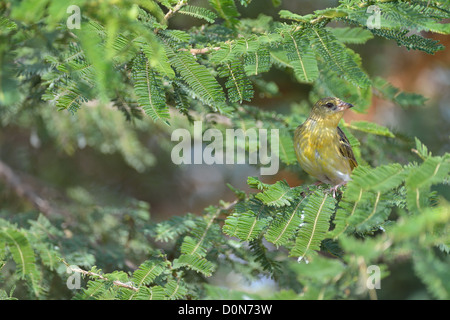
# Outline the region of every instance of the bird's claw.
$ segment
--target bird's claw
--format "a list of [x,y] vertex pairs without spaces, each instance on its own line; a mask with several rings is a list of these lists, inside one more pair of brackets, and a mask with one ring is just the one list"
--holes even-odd
[[338,186],[335,186],[331,188],[330,187],[329,192],[333,193],[332,194],[333,198],[336,198],[336,194],[337,192]]
[[346,184],[346,182],[343,182],[339,184],[332,187],[327,191],[331,193],[332,193],[333,198],[336,198],[336,194],[338,190],[338,188]]

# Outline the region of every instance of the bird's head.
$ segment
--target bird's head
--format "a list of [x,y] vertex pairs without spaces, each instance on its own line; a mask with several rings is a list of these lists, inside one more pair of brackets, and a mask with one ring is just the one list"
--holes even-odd
[[353,107],[353,105],[345,102],[335,97],[326,97],[328,98],[323,98],[316,102],[312,110],[310,117],[311,118],[317,121],[325,122],[329,125],[337,125],[342,117],[345,110]]
[[349,103],[347,103],[335,97],[329,97],[321,99],[314,105],[313,112],[316,113],[320,114],[324,116],[331,115],[337,113],[344,112],[345,110],[353,107],[353,105]]

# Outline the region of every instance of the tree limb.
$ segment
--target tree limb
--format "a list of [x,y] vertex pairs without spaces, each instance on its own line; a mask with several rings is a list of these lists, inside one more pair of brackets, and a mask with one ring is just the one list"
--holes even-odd
[[[84,270],[78,267],[73,266],[69,265],[66,261],[62,260],[62,261],[71,271],[83,274],[87,276],[92,277],[98,278],[105,281],[110,281],[109,279],[102,275],[89,271]],[[125,288],[135,291],[139,291],[139,288],[133,286],[127,283],[124,283],[118,280],[113,280],[115,281],[112,281],[114,285]]]
[[180,0],[175,7],[169,10],[164,17],[164,21],[166,21],[166,22],[178,11],[184,6],[187,4],[186,0]]
[[3,180],[5,184],[13,190],[18,196],[27,200],[38,210],[42,213],[47,216],[58,214],[67,215],[63,211],[59,210],[52,206],[49,202],[38,195],[30,186],[25,184],[21,179],[19,175],[9,166],[7,164],[0,160],[0,180]]

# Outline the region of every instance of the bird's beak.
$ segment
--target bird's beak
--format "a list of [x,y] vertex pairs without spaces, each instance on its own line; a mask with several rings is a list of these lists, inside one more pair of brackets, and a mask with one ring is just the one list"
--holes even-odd
[[353,107],[353,105],[352,104],[341,101],[337,106],[338,107],[340,111],[344,111],[345,110]]

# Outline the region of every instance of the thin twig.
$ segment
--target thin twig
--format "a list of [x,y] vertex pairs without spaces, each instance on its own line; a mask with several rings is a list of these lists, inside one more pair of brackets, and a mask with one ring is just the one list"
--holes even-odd
[[220,47],[205,47],[207,48],[194,49],[194,48],[187,50],[189,49],[185,49],[182,51],[188,51],[193,55],[202,54],[206,54],[212,51],[216,51],[220,49]]
[[180,0],[174,8],[169,10],[164,17],[164,21],[166,21],[166,22],[178,11],[184,6],[187,4],[186,0]]
[[427,159],[426,158],[420,154],[420,152],[416,149],[412,148],[411,151],[412,152],[416,154],[423,160]]
[[[75,272],[91,277],[95,277],[105,281],[110,281],[109,279],[102,275],[89,271],[84,270],[78,267],[76,267],[69,265],[66,261],[62,260],[62,261],[66,266],[68,268],[72,271]],[[140,290],[138,288],[126,283],[124,283],[118,280],[114,280],[113,283],[114,285],[136,291]]]
[[49,215],[55,214],[59,211],[52,207],[49,202],[42,198],[27,185],[24,184],[18,174],[16,174],[12,168],[7,165],[7,164],[0,160],[0,179],[4,181],[7,185],[15,191],[18,196],[24,198],[33,204],[35,208],[44,214]]

